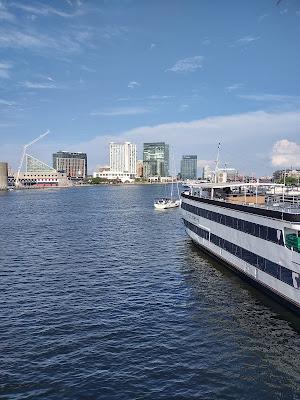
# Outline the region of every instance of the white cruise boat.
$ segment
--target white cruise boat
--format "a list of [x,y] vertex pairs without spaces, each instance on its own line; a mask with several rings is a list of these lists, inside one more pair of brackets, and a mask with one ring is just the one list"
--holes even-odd
[[189,235],[195,244],[219,259],[253,285],[262,289],[300,315],[300,198],[282,202],[282,196],[267,195],[267,188],[284,186],[280,185],[261,183],[238,183],[203,183],[191,186],[189,190],[181,193],[181,211],[187,234]]

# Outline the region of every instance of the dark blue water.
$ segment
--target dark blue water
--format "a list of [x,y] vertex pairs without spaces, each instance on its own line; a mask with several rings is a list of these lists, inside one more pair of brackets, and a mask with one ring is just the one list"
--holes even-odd
[[243,282],[233,274],[204,255],[191,244],[184,231],[179,210],[157,211],[153,210],[153,198],[161,194],[161,186],[104,186],[88,188],[10,192],[0,195],[0,394],[0,399],[269,399],[299,399],[300,344],[299,339],[299,320],[289,312]]

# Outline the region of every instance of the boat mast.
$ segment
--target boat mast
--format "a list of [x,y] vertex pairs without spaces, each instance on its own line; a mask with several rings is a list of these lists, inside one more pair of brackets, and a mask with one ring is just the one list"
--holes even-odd
[[218,177],[217,174],[218,176],[219,163],[220,153],[220,149],[221,143],[220,142],[218,143],[217,156],[215,170],[215,183],[219,182],[218,181]]

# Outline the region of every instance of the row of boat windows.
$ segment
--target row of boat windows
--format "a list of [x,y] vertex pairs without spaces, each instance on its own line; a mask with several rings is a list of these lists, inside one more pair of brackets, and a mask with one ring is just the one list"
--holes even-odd
[[282,266],[260,256],[224,239],[214,234],[209,234],[209,232],[203,229],[196,226],[188,221],[184,220],[184,223],[186,227],[198,235],[198,236],[210,241],[217,246],[252,265],[270,275],[286,283],[291,286],[294,286],[293,283],[292,271]]
[[226,226],[249,234],[260,238],[284,246],[283,236],[281,230],[265,226],[247,221],[233,217],[229,216],[205,209],[200,208],[183,202],[181,208],[192,213],[199,216],[221,224]]

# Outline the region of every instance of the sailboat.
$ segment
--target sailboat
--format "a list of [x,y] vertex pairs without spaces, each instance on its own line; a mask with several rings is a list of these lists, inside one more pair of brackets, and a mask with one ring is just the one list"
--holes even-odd
[[179,194],[178,181],[177,184],[177,189],[178,199],[174,199],[173,196],[173,175],[172,177],[171,190],[171,194],[170,198],[166,197],[155,199],[154,204],[155,209],[161,210],[166,209],[175,208],[180,206],[181,202]]

